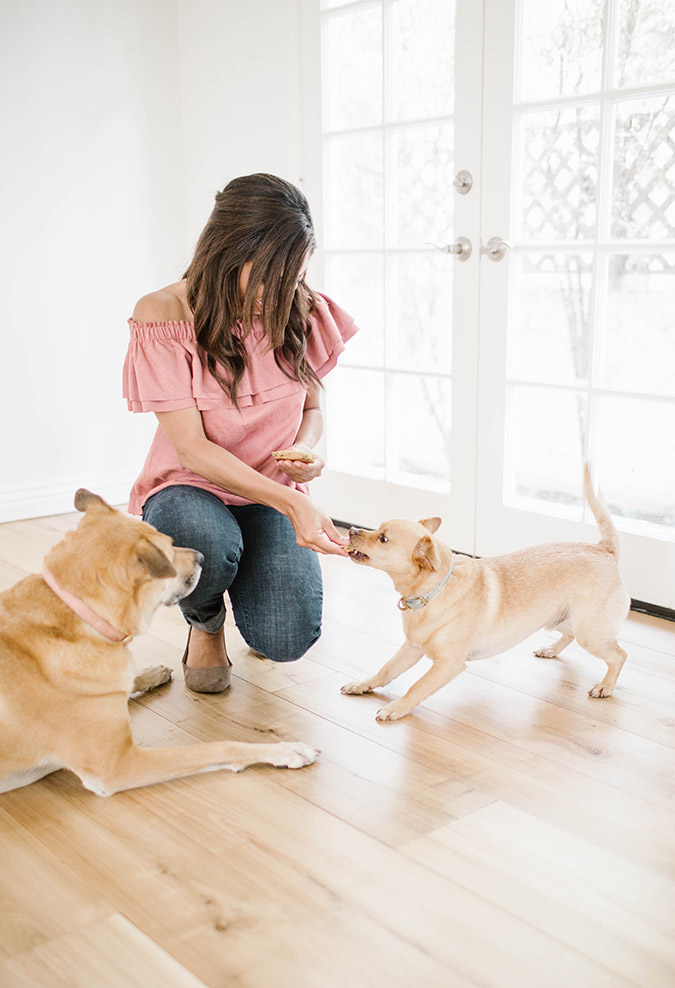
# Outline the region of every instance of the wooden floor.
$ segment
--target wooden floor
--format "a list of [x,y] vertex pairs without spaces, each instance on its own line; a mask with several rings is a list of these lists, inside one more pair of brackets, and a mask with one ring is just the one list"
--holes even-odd
[[[207,985],[252,988],[352,988],[390,986],[514,988],[674,987],[675,983],[675,625],[635,615],[627,622],[621,639],[630,654],[613,699],[590,700],[585,691],[602,676],[603,664],[572,645],[562,660],[535,659],[531,641],[498,658],[478,662],[404,721],[380,726],[374,718],[383,696],[346,697],[339,685],[369,672],[391,655],[402,639],[395,592],[386,576],[332,557],[325,560],[325,624],[323,638],[302,661],[282,666],[254,658],[230,625],[227,637],[235,675],[228,694],[208,697],[187,693],[181,677],[130,707],[135,734],[143,745],[175,745],[216,738],[303,740],[323,749],[318,764],[295,772],[259,766],[237,775],[224,771],[99,799],[65,771],[0,797],[0,986],[145,988]],[[77,518],[68,515],[0,526],[0,589],[40,567],[43,554]],[[186,629],[175,607],[158,615],[151,633],[133,643],[139,665],[162,662],[179,669]],[[387,696],[404,691],[408,675]]]

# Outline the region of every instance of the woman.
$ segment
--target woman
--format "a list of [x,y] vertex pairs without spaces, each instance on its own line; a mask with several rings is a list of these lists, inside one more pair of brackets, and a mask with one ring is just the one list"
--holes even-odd
[[[224,593],[228,591],[236,622],[250,648],[277,662],[300,658],[321,634],[322,581],[316,553],[347,554],[332,521],[308,496],[308,483],[322,472],[324,461],[310,452],[321,436],[320,380],[335,364],[344,344],[356,331],[353,320],[332,301],[311,291],[303,279],[316,242],[307,200],[295,186],[272,175],[258,174],[235,179],[220,192],[184,279],[140,299],[129,322],[131,341],[125,364],[125,396],[132,412],[153,411],[160,423],[144,466],[131,492],[129,510],[173,538],[176,545],[198,549],[206,559],[197,589],[179,605],[190,627],[183,663],[187,686],[199,692],[220,692],[230,684],[230,664],[224,638]],[[295,458],[277,461],[271,453],[289,449]]]

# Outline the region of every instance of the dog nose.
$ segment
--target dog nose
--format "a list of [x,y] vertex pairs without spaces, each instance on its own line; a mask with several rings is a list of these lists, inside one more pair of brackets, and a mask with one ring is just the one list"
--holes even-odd
[[193,549],[195,564],[202,566],[204,562],[204,558],[203,554],[198,551],[194,550]]
[[349,528],[349,532],[348,533],[350,537],[351,538],[360,534],[361,530],[353,526]]

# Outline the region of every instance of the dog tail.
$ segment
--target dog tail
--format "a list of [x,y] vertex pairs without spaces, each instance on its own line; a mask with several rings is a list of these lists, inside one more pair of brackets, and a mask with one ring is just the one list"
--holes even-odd
[[584,466],[584,491],[586,499],[595,517],[601,535],[600,544],[618,558],[619,554],[619,538],[609,512],[605,506],[596,496],[592,486],[589,466],[587,462]]

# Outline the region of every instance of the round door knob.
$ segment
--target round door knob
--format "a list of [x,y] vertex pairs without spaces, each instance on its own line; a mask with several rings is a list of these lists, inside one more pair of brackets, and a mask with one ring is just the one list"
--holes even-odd
[[460,170],[454,178],[453,185],[458,194],[465,195],[470,192],[473,184],[473,179],[471,173],[465,170]]

